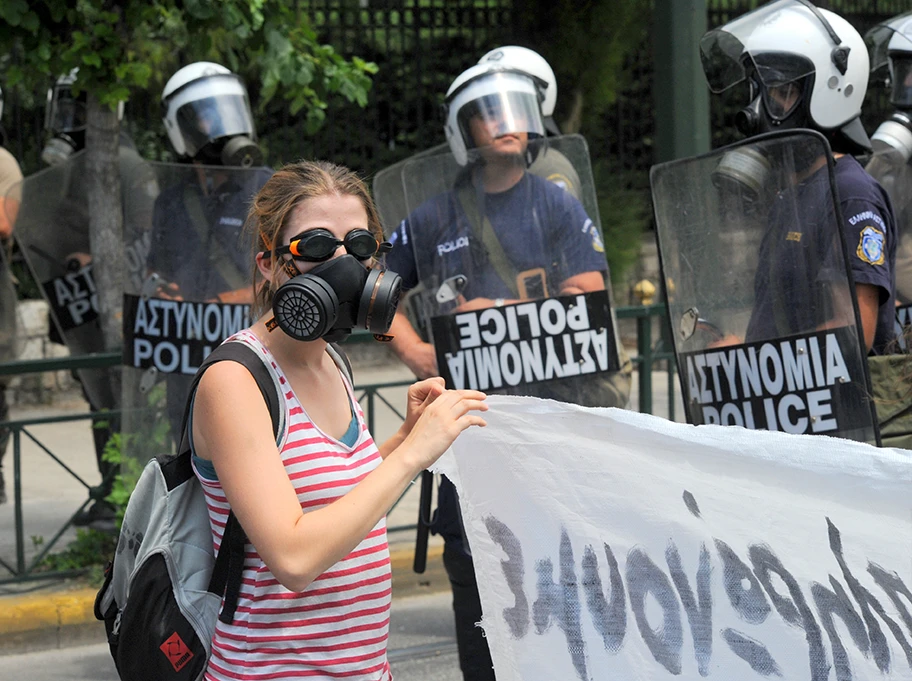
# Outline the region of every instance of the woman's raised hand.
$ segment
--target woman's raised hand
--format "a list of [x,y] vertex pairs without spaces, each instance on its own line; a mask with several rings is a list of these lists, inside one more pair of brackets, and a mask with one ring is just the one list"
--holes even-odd
[[404,423],[404,431],[407,435],[430,403],[445,391],[445,382],[443,378],[438,376],[419,381],[411,385],[408,390],[406,417]]
[[410,408],[412,399],[424,394],[419,416],[403,442],[397,450],[414,468],[416,473],[428,467],[446,451],[461,432],[472,426],[486,426],[486,421],[477,412],[487,411],[486,395],[482,392],[474,390],[444,390],[438,393],[440,385],[433,383],[436,379],[429,379],[414,385],[415,392],[409,391]]

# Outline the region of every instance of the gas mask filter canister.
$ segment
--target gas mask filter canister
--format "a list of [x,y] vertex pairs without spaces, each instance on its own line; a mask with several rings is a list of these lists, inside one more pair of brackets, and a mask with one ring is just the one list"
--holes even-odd
[[308,272],[295,276],[281,285],[273,297],[274,318],[269,326],[271,331],[277,326],[295,340],[311,341],[321,338],[331,343],[340,340],[357,328],[363,328],[378,336],[386,334],[392,323],[401,296],[401,277],[395,272],[378,269],[368,269],[352,255],[345,255],[321,263]]

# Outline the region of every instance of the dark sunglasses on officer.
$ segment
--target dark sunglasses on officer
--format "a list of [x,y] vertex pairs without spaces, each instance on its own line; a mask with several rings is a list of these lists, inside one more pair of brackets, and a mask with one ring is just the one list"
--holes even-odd
[[370,231],[363,229],[353,229],[341,240],[337,239],[328,229],[314,229],[300,234],[292,239],[288,245],[277,247],[274,252],[278,255],[290,254],[295,260],[306,262],[322,262],[332,258],[339,246],[344,246],[348,254],[360,260],[366,260],[378,254],[382,255],[390,251],[393,245],[388,242],[379,242]]

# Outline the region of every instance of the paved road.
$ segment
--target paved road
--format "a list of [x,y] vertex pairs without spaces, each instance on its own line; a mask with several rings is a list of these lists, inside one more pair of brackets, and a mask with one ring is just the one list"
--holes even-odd
[[[432,595],[395,599],[392,607],[389,655],[393,674],[397,681],[461,681],[456,652],[449,593],[439,593]],[[33,681],[119,681],[106,643],[16,655],[2,656],[2,678]]]

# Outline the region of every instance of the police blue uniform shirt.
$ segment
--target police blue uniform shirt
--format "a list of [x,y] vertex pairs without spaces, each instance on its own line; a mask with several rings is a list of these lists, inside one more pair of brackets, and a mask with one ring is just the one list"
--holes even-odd
[[[833,301],[829,292],[829,281],[845,281],[845,269],[832,228],[834,220],[828,170],[824,167],[795,188],[794,192],[782,192],[774,201],[760,250],[755,282],[755,301],[746,336],[748,342],[813,331],[833,316]],[[842,236],[854,282],[876,286],[880,291],[880,302],[872,354],[884,354],[894,339],[896,228],[890,201],[886,193],[852,156],[843,156],[836,160],[835,176],[842,217]]]
[[[579,201],[561,187],[540,177],[526,173],[518,184],[505,192],[484,195],[485,212],[496,233],[506,255],[516,272],[539,267],[545,267],[549,294],[556,295],[560,284],[571,276],[590,271],[607,272],[607,266],[601,237]],[[438,275],[441,280],[461,273],[469,279],[462,292],[467,301],[476,298],[510,298],[514,295],[487,260],[483,244],[475,242],[474,232],[463,209],[457,191],[450,191],[432,198],[417,208],[389,239],[395,246],[387,256],[387,267],[402,276],[404,289],[412,288],[428,275]],[[451,481],[443,477],[438,492],[438,509],[432,531],[442,536],[449,546],[462,549],[463,535],[459,515],[457,495]]]
[[[231,267],[246,280],[250,275],[250,248],[241,235],[251,199],[274,173],[269,167],[249,170],[225,169],[228,178],[205,195],[197,181],[176,184],[162,191],[154,206],[152,243],[146,269],[156,272],[167,281],[178,284],[185,299],[202,301],[214,298],[217,294],[237,288],[226,281],[221,272],[226,267]],[[187,205],[189,191],[197,198],[206,224],[197,226]],[[207,174],[218,174],[218,170],[206,170]]]
[[[516,273],[540,267],[545,269],[549,295],[556,295],[562,282],[576,274],[593,271],[606,272],[607,266],[601,236],[582,206],[570,193],[540,177],[526,173],[515,186],[504,192],[482,195],[485,213],[496,234],[506,256]],[[462,208],[458,191],[452,190],[431,198],[412,212],[389,238],[394,247],[387,257],[386,263],[389,269],[401,275],[404,289],[413,288],[421,280],[434,275],[439,282],[456,275],[464,275],[468,280],[461,292],[466,300],[481,297],[492,299],[516,297],[513,288],[505,283],[489,260],[485,249]]]

